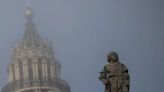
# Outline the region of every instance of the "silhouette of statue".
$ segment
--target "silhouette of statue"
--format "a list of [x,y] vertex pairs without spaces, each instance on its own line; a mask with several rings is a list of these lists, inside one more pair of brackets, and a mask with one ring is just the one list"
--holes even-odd
[[112,51],[109,55],[108,53],[108,64],[105,65],[103,69],[100,73],[100,75],[99,79],[104,83],[105,87],[105,92],[129,92],[130,82],[129,73],[128,75],[128,70],[125,65],[119,62],[118,54],[116,52]]

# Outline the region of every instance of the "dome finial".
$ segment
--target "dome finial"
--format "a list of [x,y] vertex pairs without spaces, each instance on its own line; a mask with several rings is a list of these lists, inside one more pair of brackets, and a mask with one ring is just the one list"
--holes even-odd
[[30,0],[26,0],[27,2],[27,9],[25,13],[26,17],[28,18],[32,18],[33,14],[31,7]]

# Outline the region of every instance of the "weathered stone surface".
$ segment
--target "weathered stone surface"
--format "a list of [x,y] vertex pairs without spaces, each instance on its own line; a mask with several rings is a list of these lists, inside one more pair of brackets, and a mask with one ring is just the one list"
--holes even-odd
[[128,70],[125,65],[119,62],[119,60],[118,56],[116,52],[112,51],[109,55],[108,53],[108,64],[105,65],[103,69],[100,73],[100,77],[99,78],[103,83],[105,86],[105,92],[129,92],[130,82],[129,73],[128,75]]

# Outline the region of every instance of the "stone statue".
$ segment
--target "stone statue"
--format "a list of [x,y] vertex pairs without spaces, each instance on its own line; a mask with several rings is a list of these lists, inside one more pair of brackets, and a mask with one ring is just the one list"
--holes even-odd
[[128,70],[125,65],[119,62],[118,54],[116,52],[112,51],[109,55],[108,53],[108,64],[105,65],[103,69],[100,73],[100,75],[99,79],[104,83],[105,87],[105,92],[129,92],[130,82],[129,73],[128,75]]

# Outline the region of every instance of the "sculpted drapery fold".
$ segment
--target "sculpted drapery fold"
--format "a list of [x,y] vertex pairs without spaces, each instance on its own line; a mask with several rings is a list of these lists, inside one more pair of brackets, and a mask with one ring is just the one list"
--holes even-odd
[[105,92],[129,92],[130,81],[127,67],[123,64],[119,62],[118,56],[116,52],[111,52],[108,56],[108,64],[106,64],[101,72],[101,74],[99,78],[104,84],[105,86]]

